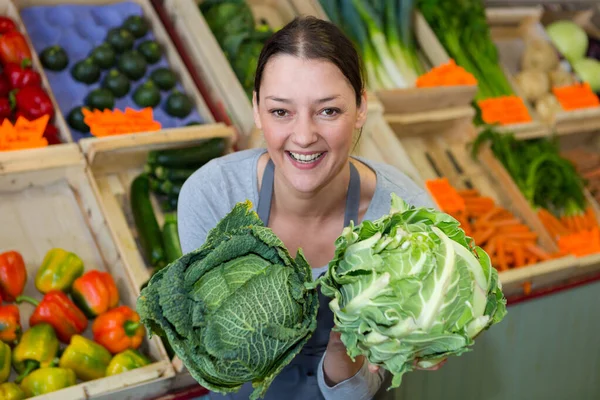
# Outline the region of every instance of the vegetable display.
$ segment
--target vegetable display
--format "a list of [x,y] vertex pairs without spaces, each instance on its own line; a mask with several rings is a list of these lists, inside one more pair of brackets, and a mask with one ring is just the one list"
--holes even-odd
[[32,327],[24,333],[22,338],[19,343],[14,349],[12,357],[13,368],[20,374],[14,381],[19,384],[25,377],[33,371],[39,368],[43,368],[52,366],[59,349],[59,342],[54,330],[50,324],[42,323]]
[[93,318],[117,306],[119,302],[119,294],[113,278],[109,273],[96,270],[90,270],[75,280],[72,286],[71,296],[74,302],[88,318]]
[[115,375],[131,370],[142,367],[151,363],[150,359],[145,356],[138,351],[133,349],[128,349],[115,355],[111,360],[108,365],[106,369],[106,375],[108,376]]
[[119,306],[108,311],[99,316],[94,322],[92,326],[92,331],[96,342],[102,345],[112,353],[114,354],[122,352],[128,349],[137,349],[141,344],[145,336],[145,328],[140,322],[140,318],[137,312],[126,306]]
[[110,362],[112,357],[109,351],[101,345],[80,335],[74,335],[69,344],[66,348],[60,358],[59,366],[63,368],[70,368],[80,380],[87,381],[101,378],[106,375],[106,370]]
[[84,268],[83,261],[74,253],[59,248],[55,248],[48,251],[45,256],[40,267],[37,272],[35,279],[36,288],[42,293],[46,294],[54,290],[65,291],[69,291],[74,281],[82,275]]
[[306,289],[303,284],[312,281],[310,268],[300,250],[294,260],[282,243],[251,209],[250,201],[239,204],[210,232],[204,245],[154,274],[138,299],[137,309],[144,324],[153,332],[167,337],[175,352],[183,361],[194,378],[208,389],[223,393],[238,391],[243,383],[252,381],[255,389],[250,398],[256,399],[264,394],[277,374],[296,356],[315,329],[318,300],[316,290]]
[[76,384],[76,377],[74,371],[67,368],[50,367],[37,370],[28,375],[22,382],[21,387],[27,397],[37,396],[53,392]]
[[336,241],[335,255],[324,277],[319,279],[323,294],[332,298],[330,306],[334,314],[335,330],[339,332],[351,358],[364,354],[371,363],[383,366],[393,374],[392,388],[401,384],[403,374],[412,370],[415,359],[420,367],[432,367],[447,357],[466,353],[479,333],[502,320],[506,312],[505,301],[496,270],[491,266],[489,256],[467,236],[453,217],[435,210],[409,206],[393,193],[390,214],[373,221],[363,221],[358,227],[351,223]]
[[199,8],[225,55],[247,95],[251,100],[255,73],[260,52],[266,40],[272,35],[272,30],[265,24],[255,24],[251,9],[244,0],[235,0],[213,1],[209,0],[200,3]]
[[412,18],[414,1],[396,0],[385,1],[361,0],[336,1],[328,0],[319,0],[329,19],[344,31],[355,44],[360,51],[364,62],[369,87],[373,90],[413,87],[418,76],[425,71],[416,53],[415,42],[412,31]]

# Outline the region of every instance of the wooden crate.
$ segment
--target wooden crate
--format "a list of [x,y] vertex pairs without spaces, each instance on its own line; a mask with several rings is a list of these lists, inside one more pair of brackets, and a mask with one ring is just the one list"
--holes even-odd
[[[24,34],[32,54],[32,66],[34,70],[40,74],[42,81],[42,85],[52,102],[53,106],[56,111],[55,116],[50,122],[56,126],[59,132],[59,137],[63,143],[69,143],[73,141],[68,127],[63,116],[58,110],[58,106],[40,61],[27,34],[24,24],[20,17],[18,10],[11,0],[0,0],[0,15],[11,18],[17,25],[20,32]],[[0,152],[0,171],[2,164],[11,163],[15,160],[21,159],[25,156],[34,159],[37,154],[42,154],[46,151],[53,151],[63,145],[59,144],[40,149],[31,149],[15,151],[8,151]]]
[[[106,226],[107,222],[100,205],[98,188],[93,180],[79,149],[74,143],[56,147],[55,152],[40,152],[30,164],[20,163],[18,169],[0,171],[0,233],[1,251],[17,250],[24,256],[28,272],[28,280],[24,293],[41,299],[34,285],[35,274],[47,251],[54,247],[60,247],[74,252],[82,258],[86,270],[97,269],[110,272],[118,287],[121,303],[134,308],[140,290],[128,275],[122,254]],[[107,399],[143,399],[155,395],[167,393],[175,372],[158,337],[144,340],[141,350],[154,361],[151,365],[122,374],[86,382],[36,398],[50,400],[102,398]],[[24,303],[20,307],[22,324],[26,330],[33,306]],[[91,337],[91,322],[84,336]]]
[[[470,104],[474,98],[477,90],[476,86],[455,86],[449,87],[415,88],[377,90],[375,94],[383,106],[386,120],[395,132],[402,136],[426,134],[430,132],[434,132],[450,124],[472,119],[474,114]],[[415,12],[414,29],[415,38],[420,49],[421,58],[432,66],[444,64],[450,60],[444,49],[425,19],[420,13]],[[312,15],[327,20],[329,20],[318,0],[290,0],[298,15]]]
[[[168,63],[170,69],[178,76],[178,81],[183,88],[185,93],[190,97],[204,124],[210,124],[214,122],[214,118],[201,95],[170,37],[160,20],[154,8],[149,0],[127,0],[137,4],[142,8],[144,16],[147,20],[151,30],[157,42],[159,42],[163,51],[163,55]],[[35,6],[52,6],[64,4],[73,5],[107,5],[123,2],[120,0],[12,0],[18,10]],[[163,135],[163,130],[152,132],[152,134],[159,136]],[[120,139],[115,136],[107,139],[119,141]],[[59,110],[62,115],[71,110]],[[187,129],[184,127],[179,128],[169,128],[172,129]],[[97,138],[89,138],[94,141]],[[137,135],[137,133],[130,135]]]
[[[515,86],[514,76],[520,71],[521,61],[527,40],[536,39],[543,39],[551,43],[541,23],[542,11],[541,7],[524,7],[511,9],[497,8],[490,8],[485,11],[491,28],[492,37],[498,49],[501,61],[514,88]],[[600,107],[558,112],[553,121],[542,121],[541,117],[534,111],[532,115],[557,134],[562,135],[600,130]],[[536,132],[526,131],[524,132],[517,132],[517,136],[525,139],[544,135],[543,131]],[[566,60],[561,60],[561,68],[568,71],[573,71]],[[528,104],[531,111],[532,106]]]

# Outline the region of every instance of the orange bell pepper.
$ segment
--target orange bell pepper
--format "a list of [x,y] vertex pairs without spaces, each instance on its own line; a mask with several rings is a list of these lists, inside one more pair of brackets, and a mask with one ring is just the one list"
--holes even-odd
[[27,278],[27,272],[23,258],[17,251],[8,251],[0,254],[0,295],[5,301],[10,302],[14,301],[23,291]]
[[104,313],[97,317],[92,326],[92,330],[95,341],[109,350],[112,354],[116,354],[128,349],[137,349],[141,344],[145,335],[145,327],[141,324],[139,314],[127,306],[120,306]]
[[4,342],[10,345],[16,345],[21,336],[20,314],[17,305],[6,305],[4,306],[0,306],[0,341]]

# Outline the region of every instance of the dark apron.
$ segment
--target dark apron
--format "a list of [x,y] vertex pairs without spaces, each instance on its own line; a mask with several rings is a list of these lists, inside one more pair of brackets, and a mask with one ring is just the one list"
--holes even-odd
[[[317,384],[317,372],[320,361],[327,347],[331,330],[334,324],[332,312],[329,307],[330,298],[323,295],[319,288],[319,307],[317,317],[317,327],[312,336],[300,352],[289,365],[285,367],[272,383],[267,392],[264,400],[279,400],[283,399],[290,400],[323,399]],[[257,212],[264,225],[268,226],[273,194],[274,172],[274,164],[270,159],[263,174],[257,209]],[[358,224],[358,217],[360,201],[360,176],[353,164],[349,162],[350,168],[350,180],[347,193],[344,220],[344,227],[349,225],[351,220]],[[224,396],[214,393],[210,395],[211,399],[233,399],[238,400],[247,399],[253,390],[250,383],[246,383],[239,392]]]

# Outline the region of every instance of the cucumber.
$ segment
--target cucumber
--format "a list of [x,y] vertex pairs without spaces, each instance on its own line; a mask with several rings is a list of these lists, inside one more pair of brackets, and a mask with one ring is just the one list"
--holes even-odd
[[162,232],[162,236],[166,257],[167,262],[170,263],[178,259],[183,255],[178,234],[177,220],[175,214],[166,214],[165,217],[165,221]]
[[177,209],[178,200],[178,196],[176,195],[168,195],[165,200],[161,202],[161,209],[165,212],[169,212],[176,211]]
[[154,213],[150,198],[150,184],[149,179],[146,175],[142,174],[134,179],[131,185],[130,192],[131,207],[140,244],[147,261],[152,266],[156,268],[161,268],[165,266],[166,258],[162,240],[162,234]]
[[181,182],[186,180],[197,170],[193,168],[189,169],[182,169],[170,168],[161,166],[157,166],[154,170],[154,175],[160,179],[173,181],[177,182]]
[[213,138],[205,141],[199,145],[194,147],[171,149],[151,151],[148,156],[148,163],[173,168],[191,168],[198,167],[206,163],[212,159],[223,155],[226,143],[224,138]]
[[177,183],[175,183],[169,180],[166,180],[161,183],[159,191],[162,193],[172,196],[179,196],[182,185]]

